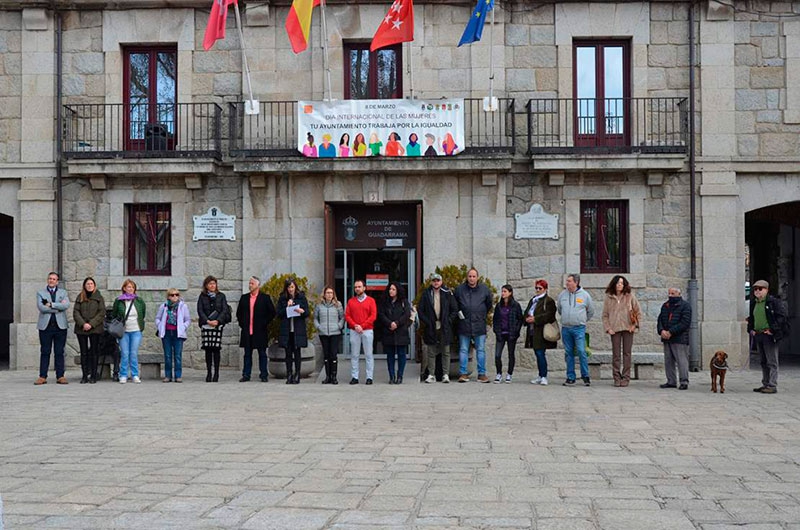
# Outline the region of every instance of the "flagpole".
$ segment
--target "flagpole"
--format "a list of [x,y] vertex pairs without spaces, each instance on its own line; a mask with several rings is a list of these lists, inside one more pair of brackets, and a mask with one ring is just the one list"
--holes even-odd
[[[250,110],[249,114],[257,114],[258,112],[257,104],[253,103],[255,101],[253,94],[249,68],[246,55],[246,49],[242,27],[238,2],[233,2],[237,28],[239,35],[241,48],[243,67],[245,72],[247,87],[249,95],[249,101],[245,103],[245,109],[248,110],[248,106],[250,106]],[[253,107],[257,107],[254,110]]]
[[[322,31],[322,45],[324,54],[323,58],[324,62],[325,78],[323,82],[327,81],[327,89],[328,95],[327,100],[332,101],[330,69],[328,51],[328,38],[325,11],[326,0],[320,0]],[[325,86],[323,86],[323,98],[325,93]]]
[[493,102],[493,85],[494,77],[493,54],[493,38],[495,18],[495,10],[498,4],[494,3],[491,12],[490,40],[490,78],[489,76],[490,88],[489,93],[490,103]]
[[414,78],[413,55],[412,42],[414,41],[409,41],[408,46],[409,44],[409,58],[410,80],[410,99],[414,100]]

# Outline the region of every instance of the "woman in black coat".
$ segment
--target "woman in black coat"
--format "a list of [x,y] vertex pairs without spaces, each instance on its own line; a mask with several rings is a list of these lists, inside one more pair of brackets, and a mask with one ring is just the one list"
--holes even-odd
[[556,303],[548,294],[548,282],[542,278],[535,282],[535,294],[529,302],[524,313],[527,326],[525,348],[533,348],[537,359],[538,377],[530,382],[533,384],[548,385],[548,368],[546,354],[546,349],[553,349],[557,347],[557,343],[548,341],[544,337],[544,324],[556,323],[556,314],[557,310]]
[[[388,370],[391,384],[402,384],[407,355],[407,351],[410,340],[408,329],[410,322],[410,304],[403,294],[400,286],[392,281],[387,287],[385,296],[378,310],[378,321],[381,327],[383,349],[387,356]],[[397,371],[395,371],[395,357],[397,361]]]
[[[284,289],[278,300],[277,315],[280,321],[279,346],[285,348],[285,359],[287,376],[286,384],[299,384],[301,361],[301,348],[307,347],[306,319],[309,313],[308,303],[305,295],[298,287],[294,279],[286,280]],[[289,307],[294,308],[292,317],[287,317],[287,311]],[[294,373],[291,371],[294,366]]]
[[252,276],[249,281],[249,291],[240,298],[237,308],[237,321],[241,329],[239,345],[244,351],[242,376],[239,381],[246,382],[250,380],[252,369],[252,351],[256,348],[259,358],[259,377],[262,382],[268,382],[267,356],[268,338],[268,326],[275,316],[275,309],[270,296],[259,291],[260,282],[259,278]]
[[[207,276],[203,283],[203,289],[198,299],[197,305],[198,321],[201,331],[201,346],[205,353],[207,372],[206,382],[217,382],[219,377],[220,353],[224,326],[231,321],[231,310],[223,293],[219,292],[217,279],[213,276]],[[212,360],[214,369],[212,377]]]
[[515,350],[517,341],[519,337],[523,321],[523,316],[520,304],[513,298],[513,286],[506,284],[501,287],[501,298],[495,308],[493,318],[493,330],[496,336],[495,360],[496,372],[495,383],[503,382],[502,373],[502,352],[505,344],[508,348],[508,368],[505,383],[511,383],[515,364]]

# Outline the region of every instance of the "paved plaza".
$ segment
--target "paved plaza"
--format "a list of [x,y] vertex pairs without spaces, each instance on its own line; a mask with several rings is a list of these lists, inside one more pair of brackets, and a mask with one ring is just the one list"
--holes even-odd
[[[74,371],[69,385],[32,386],[36,371],[0,373],[0,482],[5,528],[105,528],[381,529],[492,528],[579,529],[800,529],[800,370],[783,370],[777,395],[754,394],[761,371],[732,371],[725,395],[709,393],[708,372],[693,374],[689,391],[659,390],[661,380],[633,381],[629,388],[613,388],[610,381],[594,381],[592,387],[562,388],[563,374],[553,373],[550,387],[531,386],[529,373],[518,373],[513,384],[421,384],[413,380],[414,365],[403,386],[391,386],[380,380],[374,386],[323,386],[304,379],[299,386],[287,386],[281,381],[238,383],[235,371],[224,371],[220,384],[203,383],[204,372],[187,370],[184,384],[160,383],[79,385]],[[377,361],[375,370],[382,376],[385,364]]]

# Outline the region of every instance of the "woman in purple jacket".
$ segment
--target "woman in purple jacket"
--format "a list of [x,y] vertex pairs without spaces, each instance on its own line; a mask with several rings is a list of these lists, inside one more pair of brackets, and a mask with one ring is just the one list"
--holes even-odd
[[[187,331],[191,323],[191,319],[188,307],[180,297],[179,291],[173,287],[167,290],[167,300],[159,306],[155,320],[158,338],[161,338],[164,351],[164,359],[165,373],[163,382],[182,383],[182,353],[183,345],[187,337]],[[174,373],[173,370],[173,356],[174,358]]]

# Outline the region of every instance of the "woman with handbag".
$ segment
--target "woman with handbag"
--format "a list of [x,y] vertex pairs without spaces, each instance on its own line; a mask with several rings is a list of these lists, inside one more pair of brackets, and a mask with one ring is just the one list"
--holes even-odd
[[[555,301],[548,295],[548,282],[542,278],[535,282],[535,294],[528,304],[524,313],[527,326],[525,348],[533,348],[537,359],[538,377],[530,382],[533,384],[548,385],[548,368],[546,354],[546,350],[556,348],[559,335],[559,331],[556,319],[557,308]],[[545,337],[545,327],[549,331]]]
[[602,316],[602,320],[605,331],[611,336],[614,387],[628,387],[630,379],[632,342],[634,333],[639,326],[639,318],[641,311],[638,301],[632,291],[629,282],[624,276],[615,275],[609,283],[606,289]]
[[502,350],[507,344],[508,354],[508,367],[505,382],[511,384],[515,363],[515,354],[516,344],[519,338],[523,321],[523,315],[520,304],[513,298],[513,287],[507,283],[501,287],[501,298],[495,307],[493,318],[493,330],[496,336],[495,359],[496,375],[494,383],[502,383]]
[[[205,352],[207,371],[206,382],[218,382],[223,331],[225,325],[231,321],[231,311],[224,294],[218,290],[218,283],[215,276],[207,276],[203,282],[203,288],[197,302],[198,323],[201,329],[201,347]],[[212,361],[214,370],[212,376]]]
[[[279,346],[285,349],[285,360],[287,377],[286,384],[299,384],[301,364],[301,349],[307,347],[307,340],[306,319],[309,313],[309,306],[305,295],[299,288],[294,279],[290,279],[285,282],[284,290],[279,297],[277,307],[277,315],[280,320],[279,341]],[[288,312],[286,308],[293,308]]]
[[93,278],[88,277],[83,281],[83,286],[74,306],[73,317],[75,321],[74,331],[79,343],[82,374],[81,384],[89,383],[94,384],[97,379],[98,354],[100,338],[104,331],[105,309],[104,299],[96,287],[96,283]]
[[159,306],[155,321],[157,329],[157,336],[161,338],[164,351],[164,383],[173,382],[182,383],[182,352],[188,329],[191,324],[191,318],[188,307],[180,297],[180,292],[175,288],[168,288],[167,293],[167,300]]
[[120,319],[124,325],[124,333],[119,342],[121,351],[119,383],[126,384],[129,374],[134,383],[141,383],[139,375],[138,351],[142,338],[142,331],[144,330],[146,306],[143,300],[136,295],[137,285],[132,279],[126,279],[122,285],[122,293],[115,301],[113,307],[114,317]]

